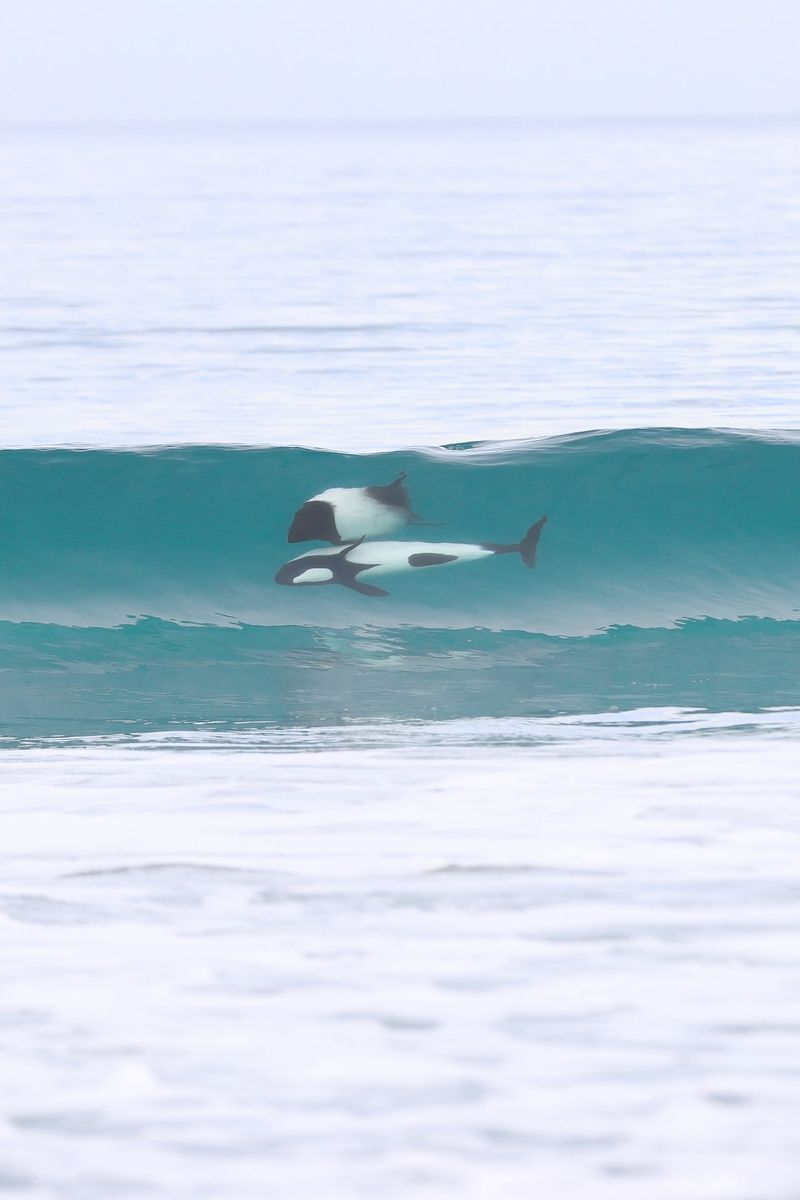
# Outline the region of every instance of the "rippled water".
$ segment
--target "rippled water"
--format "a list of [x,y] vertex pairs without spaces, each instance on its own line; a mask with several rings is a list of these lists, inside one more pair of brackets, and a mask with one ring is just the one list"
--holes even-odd
[[[572,1196],[585,1200],[796,1200],[800,1163],[794,1120],[800,1076],[796,777],[800,664],[796,585],[800,126],[794,121],[0,128],[0,365],[4,455],[0,455],[0,820],[5,858],[0,887],[0,1193],[18,1200],[145,1198],[482,1200]],[[298,596],[273,584],[292,510],[318,487],[388,482],[388,470],[406,470],[416,505],[448,527],[425,537],[514,539],[545,509],[550,515],[535,572],[509,560],[393,584],[379,602],[335,589]],[[463,444],[568,433],[556,441],[468,448]],[[312,453],[294,446],[393,452],[386,457]],[[63,442],[104,452],[23,453]]]

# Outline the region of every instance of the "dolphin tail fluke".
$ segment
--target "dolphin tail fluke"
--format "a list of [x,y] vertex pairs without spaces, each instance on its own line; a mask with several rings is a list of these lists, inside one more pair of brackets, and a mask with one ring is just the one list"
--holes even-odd
[[534,566],[538,544],[542,529],[548,519],[545,514],[529,529],[521,541],[516,544],[502,544],[490,543],[484,544],[484,548],[498,554],[519,553],[526,565],[530,568]]
[[530,568],[534,566],[539,539],[544,525],[547,521],[547,515],[544,515],[528,530],[525,536],[521,541],[518,548],[525,564]]

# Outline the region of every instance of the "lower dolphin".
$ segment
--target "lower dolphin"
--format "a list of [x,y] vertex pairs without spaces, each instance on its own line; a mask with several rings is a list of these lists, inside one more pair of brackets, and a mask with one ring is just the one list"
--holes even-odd
[[520,542],[512,544],[381,541],[367,542],[362,538],[341,548],[327,548],[308,552],[284,564],[275,575],[275,583],[290,586],[315,586],[338,584],[366,595],[385,596],[389,593],[364,579],[425,568],[474,561],[500,554],[519,553],[528,567],[534,566],[538,541],[548,516],[542,516],[527,532]]

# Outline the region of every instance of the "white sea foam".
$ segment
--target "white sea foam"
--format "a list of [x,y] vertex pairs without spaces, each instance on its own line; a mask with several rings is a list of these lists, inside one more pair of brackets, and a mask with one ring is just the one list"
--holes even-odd
[[[286,750],[192,735],[7,750],[0,754],[3,847],[1,984],[4,1026],[0,1130],[5,1194],[41,1197],[292,1197],[551,1197],[734,1200],[789,1200],[800,1176],[795,1114],[800,1038],[795,999],[800,986],[796,713],[703,723],[697,714],[649,712],[623,718],[638,734],[619,754],[620,718],[549,722],[554,738],[488,747],[469,740],[433,745],[438,727],[422,727],[400,747]],[[697,737],[674,733],[693,721]]]

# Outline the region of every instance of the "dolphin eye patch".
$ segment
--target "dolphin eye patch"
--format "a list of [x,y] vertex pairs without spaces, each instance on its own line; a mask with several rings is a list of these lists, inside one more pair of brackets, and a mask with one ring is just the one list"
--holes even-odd
[[420,567],[440,565],[455,561],[458,556],[439,553],[425,553],[416,553],[409,556],[408,561],[409,565],[413,567]]

